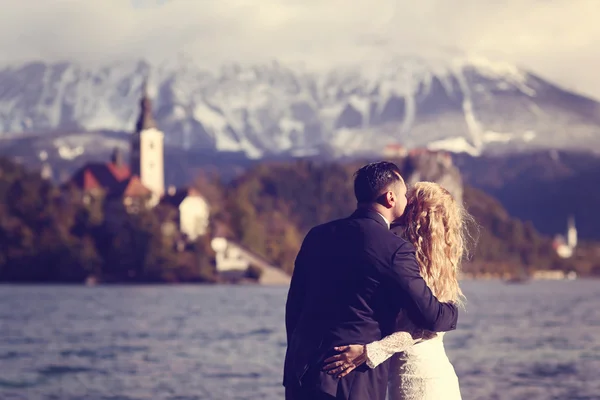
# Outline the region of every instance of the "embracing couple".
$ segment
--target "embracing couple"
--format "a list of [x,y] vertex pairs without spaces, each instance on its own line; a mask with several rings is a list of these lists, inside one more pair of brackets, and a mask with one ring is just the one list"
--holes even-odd
[[378,162],[364,166],[355,173],[354,189],[359,208],[349,217],[315,227],[307,234],[297,258],[286,305],[287,350],[284,371],[284,382],[287,400],[349,399],[356,400],[384,400],[387,394],[391,400],[408,399],[461,400],[457,376],[446,355],[442,341],[444,332],[455,330],[458,316],[457,307],[463,298],[457,279],[459,265],[463,255],[466,212],[445,189],[435,183],[419,182],[408,191],[397,165],[387,162]]

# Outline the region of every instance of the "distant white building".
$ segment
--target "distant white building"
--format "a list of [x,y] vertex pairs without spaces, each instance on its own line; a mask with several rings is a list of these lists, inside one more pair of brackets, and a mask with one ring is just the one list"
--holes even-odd
[[237,243],[224,237],[214,237],[211,242],[211,246],[216,254],[216,270],[221,276],[235,280],[240,280],[246,277],[251,267],[255,268],[261,273],[257,283],[267,285],[281,285],[289,284],[290,280],[290,276],[279,268],[272,265],[262,257]]
[[567,245],[573,249],[577,248],[578,238],[577,229],[576,229],[574,217],[570,216],[568,220],[567,241]]
[[179,230],[186,235],[187,238],[192,241],[207,233],[209,225],[210,208],[208,202],[199,192],[192,188],[183,188],[177,189],[170,187],[166,195],[163,197],[162,202],[170,204],[178,209],[178,218]]
[[575,280],[577,277],[577,273],[574,271],[566,272],[559,270],[537,270],[532,273],[532,279],[539,280]]
[[41,178],[45,180],[52,180],[53,178],[53,171],[51,166],[48,161],[48,153],[45,151],[41,151],[39,154],[39,158],[42,163],[42,165],[40,173]]
[[211,246],[216,254],[216,268],[218,272],[223,273],[244,274],[250,266],[250,261],[248,257],[246,257],[242,248],[224,237],[214,237],[211,242]]
[[49,163],[45,162],[44,162],[41,169],[40,174],[41,178],[49,181],[53,179],[53,172],[52,168]]
[[575,220],[573,216],[569,216],[567,223],[567,227],[566,238],[562,235],[557,235],[554,240],[553,245],[556,252],[559,257],[564,258],[571,258],[577,246],[578,238],[577,230],[575,224]]
[[383,156],[386,158],[394,159],[395,158],[403,158],[407,156],[408,154],[408,149],[402,145],[398,144],[389,144],[384,148],[383,152]]

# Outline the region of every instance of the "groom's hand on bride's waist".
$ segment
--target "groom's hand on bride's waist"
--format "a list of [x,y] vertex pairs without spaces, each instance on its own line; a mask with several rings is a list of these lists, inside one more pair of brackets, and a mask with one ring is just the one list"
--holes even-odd
[[349,345],[345,346],[335,347],[334,350],[341,352],[324,360],[324,365],[323,370],[332,375],[338,378],[342,378],[361,365],[366,362],[367,358],[365,347],[365,345]]

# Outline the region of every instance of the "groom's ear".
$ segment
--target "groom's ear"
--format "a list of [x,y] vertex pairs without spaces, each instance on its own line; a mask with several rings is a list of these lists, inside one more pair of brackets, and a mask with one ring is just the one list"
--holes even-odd
[[395,203],[396,199],[394,192],[390,190],[389,190],[385,193],[384,200],[385,198],[385,203],[384,205],[389,208],[393,207]]

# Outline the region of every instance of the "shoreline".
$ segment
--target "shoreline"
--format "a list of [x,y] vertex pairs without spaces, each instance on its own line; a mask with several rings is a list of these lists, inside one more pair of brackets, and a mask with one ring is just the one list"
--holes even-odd
[[[268,284],[256,282],[220,282],[216,283],[204,282],[112,282],[101,282],[91,285],[86,285],[85,282],[0,282],[0,287],[5,286],[66,286],[73,287],[77,286],[86,287],[135,287],[139,286],[148,287],[171,286],[173,287],[192,286],[218,287],[219,286],[240,286],[254,287],[258,286],[265,287],[287,287],[290,283],[268,283]],[[506,279],[500,277],[480,278],[464,277],[459,279],[459,281],[472,282],[498,282],[512,284],[539,282],[564,282],[587,281],[600,281],[600,276],[585,276],[574,279],[545,279],[533,278],[521,281],[516,281],[512,282]]]

